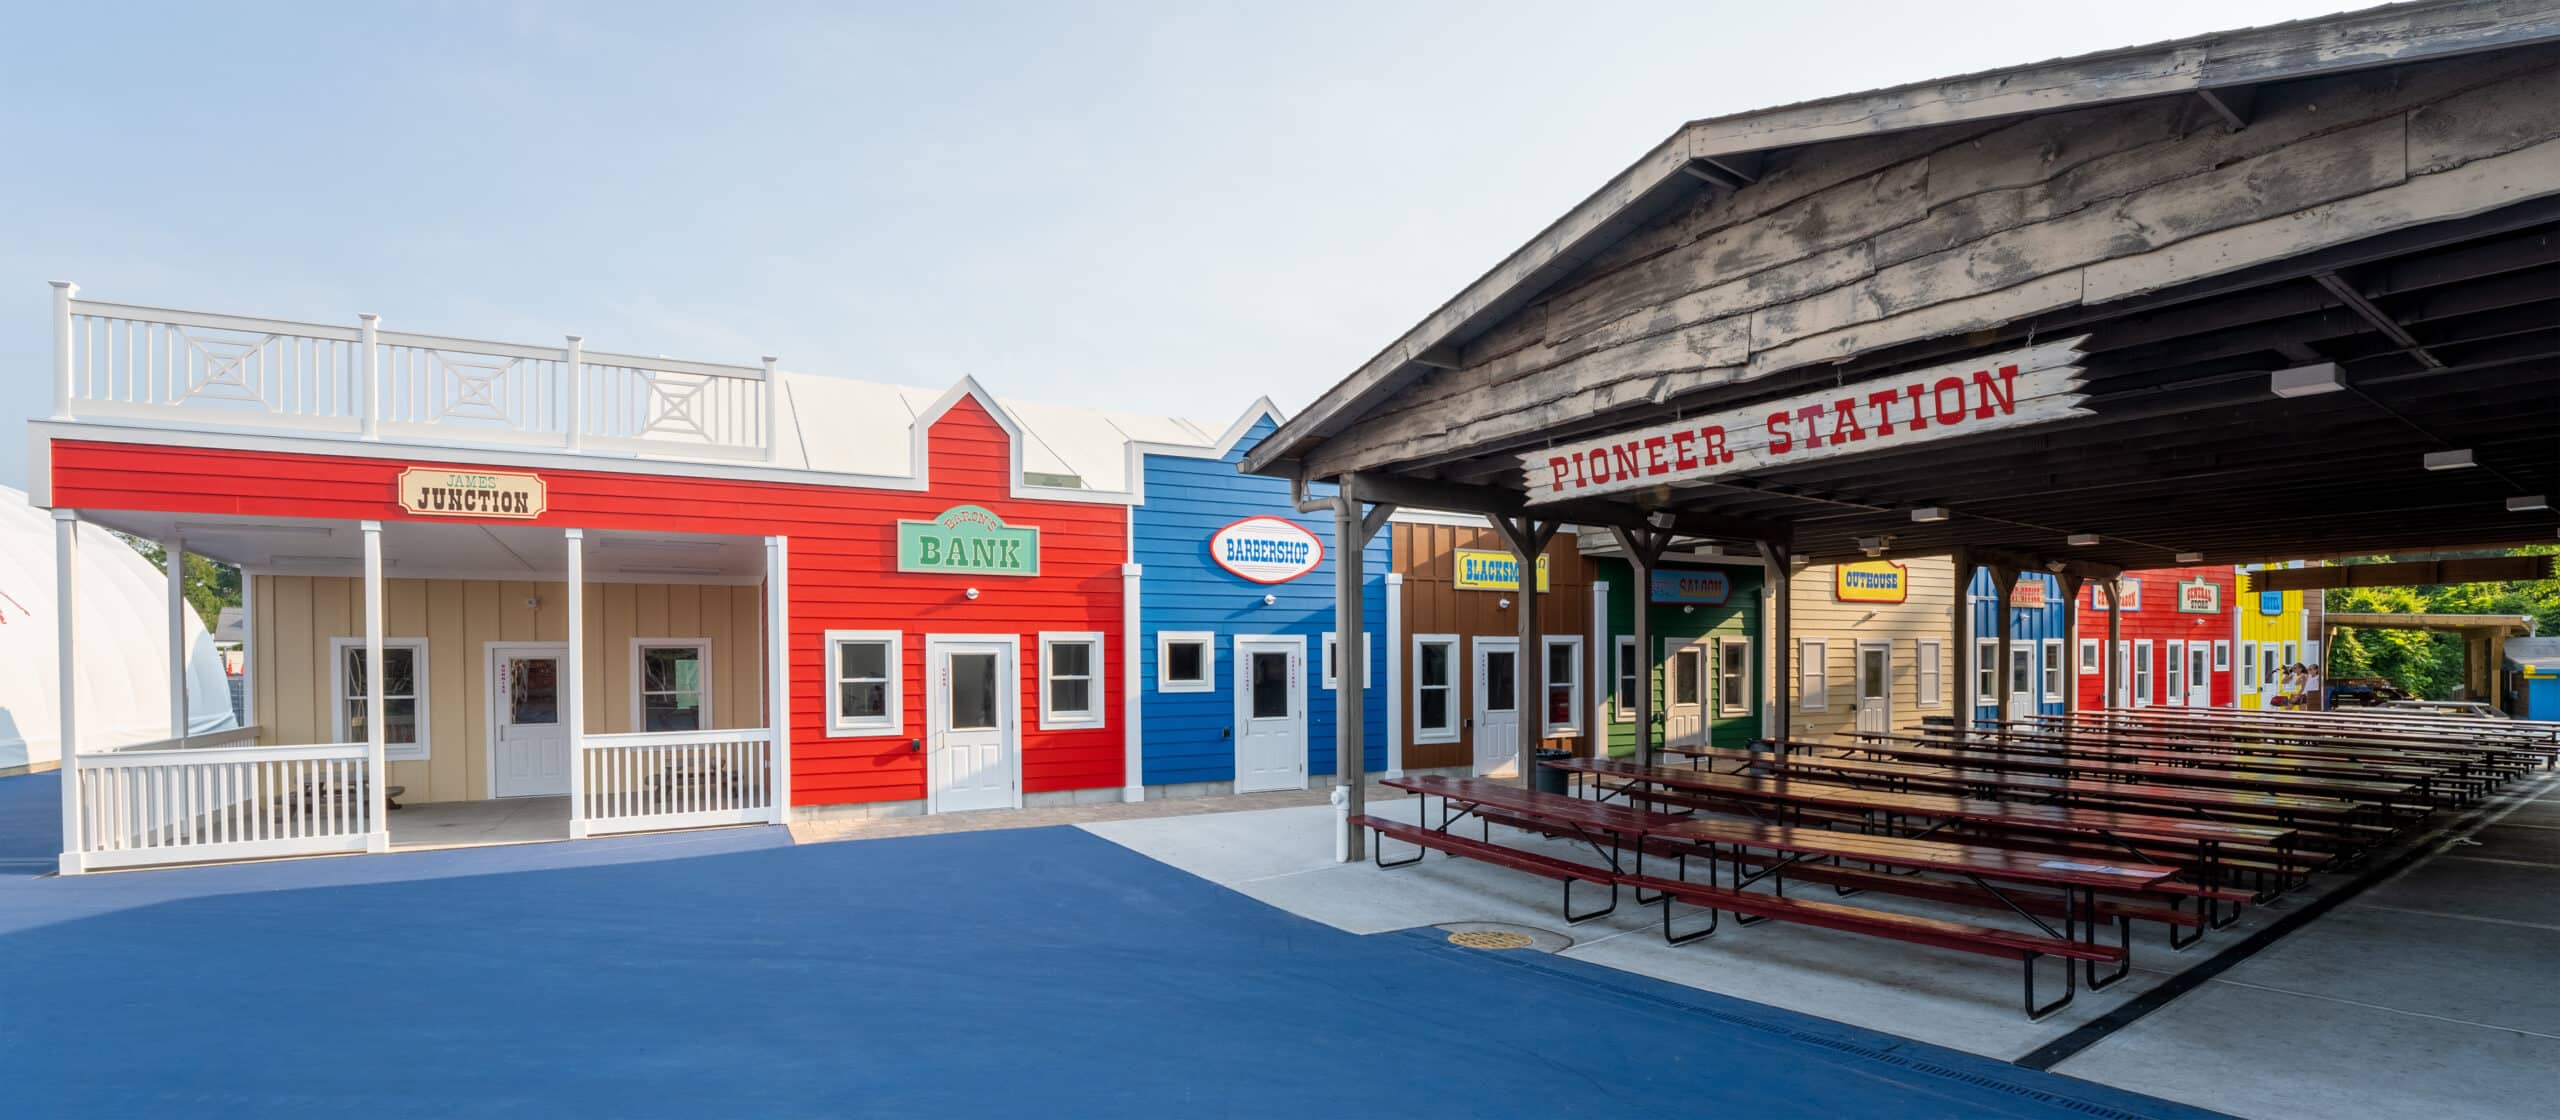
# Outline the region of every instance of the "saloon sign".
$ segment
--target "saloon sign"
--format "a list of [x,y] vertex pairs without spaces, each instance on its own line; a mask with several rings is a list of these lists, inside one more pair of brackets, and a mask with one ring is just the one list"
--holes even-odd
[[1321,562],[1324,552],[1321,540],[1297,523],[1269,516],[1243,518],[1218,530],[1208,541],[1211,560],[1235,576],[1260,584],[1281,584],[1313,571]]
[[406,513],[423,516],[528,519],[538,518],[547,508],[547,492],[542,478],[533,474],[451,470],[413,467],[404,470],[397,479],[398,502]]
[[1725,604],[1730,597],[1731,583],[1726,573],[1718,571],[1670,570],[1657,569],[1651,573],[1649,599],[1651,603],[1717,606]]
[[1008,576],[1035,576],[1039,574],[1039,529],[1008,526],[994,512],[971,504],[952,507],[929,521],[899,520],[897,531],[897,571]]
[[1800,464],[1857,452],[1899,449],[1926,442],[2084,415],[2081,371],[2073,364],[2081,338],[2076,338],[1647,427],[1519,455],[1526,495],[1531,502],[1558,501]]

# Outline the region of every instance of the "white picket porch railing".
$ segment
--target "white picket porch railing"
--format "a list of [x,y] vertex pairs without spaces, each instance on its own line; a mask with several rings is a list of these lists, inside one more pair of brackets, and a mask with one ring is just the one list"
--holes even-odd
[[777,820],[771,769],[772,733],[767,729],[589,735],[579,744],[574,761],[581,782],[573,803],[573,836],[769,822]]
[[77,755],[78,832],[75,847],[82,868],[90,870],[203,861],[365,851],[376,825],[365,742],[302,746],[244,746],[121,750]]
[[70,285],[56,287],[56,419],[104,417],[372,440],[470,444],[667,458],[770,461],[779,399],[770,357],[759,368],[587,351],[574,335],[563,346],[538,346],[386,331],[369,315],[355,328],[79,300]]

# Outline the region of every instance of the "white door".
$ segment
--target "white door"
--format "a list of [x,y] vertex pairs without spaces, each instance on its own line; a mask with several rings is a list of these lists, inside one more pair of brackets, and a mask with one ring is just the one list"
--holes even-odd
[[2037,712],[2035,691],[2037,686],[2036,650],[2033,644],[2013,642],[2009,648],[2007,658],[2006,686],[2008,690],[2008,710],[2012,719],[2023,719]]
[[928,748],[931,810],[941,812],[1010,808],[1016,804],[1017,717],[1015,665],[1017,638],[941,638],[928,635]]
[[562,796],[569,792],[569,752],[561,677],[567,651],[559,646],[491,645],[493,719],[491,797]]
[[1471,740],[1478,775],[1487,775],[1499,772],[1517,777],[1520,727],[1518,675],[1518,642],[1516,638],[1476,638],[1474,659],[1475,681],[1474,723]]
[[1235,639],[1236,701],[1235,792],[1244,793],[1308,787],[1306,765],[1308,721],[1305,708],[1304,638],[1256,638],[1239,636]]
[[2197,642],[2188,646],[2187,706],[2200,708],[2211,707],[2212,697],[2210,662],[2211,647],[2209,643]]
[[1709,737],[1705,708],[1706,677],[1710,663],[1707,653],[1708,645],[1704,640],[1683,644],[1677,638],[1663,641],[1664,661],[1667,671],[1664,712],[1664,743],[1669,746],[1686,747],[1706,745]]
[[1892,729],[1890,643],[1877,641],[1861,641],[1858,647],[1855,676],[1857,729],[1862,732],[1887,733]]
[[2274,699],[2282,693],[2280,684],[2279,647],[2272,641],[2261,645],[2259,654],[2260,660],[2259,693],[2263,708],[2274,709]]

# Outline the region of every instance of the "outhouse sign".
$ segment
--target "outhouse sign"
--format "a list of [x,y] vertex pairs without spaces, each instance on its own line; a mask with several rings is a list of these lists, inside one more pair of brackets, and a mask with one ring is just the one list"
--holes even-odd
[[1882,603],[1904,603],[1908,596],[1908,570],[1903,563],[1889,561],[1869,561],[1838,565],[1835,569],[1835,598],[1841,602]]
[[426,516],[517,519],[538,519],[548,506],[544,481],[536,474],[452,470],[436,468],[411,467],[401,471],[397,483],[399,505],[409,514]]
[[1210,557],[1218,566],[1243,579],[1262,584],[1281,584],[1316,570],[1325,554],[1321,540],[1302,526],[1280,518],[1258,515],[1237,521],[1218,530],[1209,541]]
[[1530,502],[1559,501],[1786,467],[1859,452],[1892,451],[1924,443],[2086,415],[2082,372],[2075,364],[2082,338],[2073,338],[1691,417],[1520,454],[1524,492]]
[[1010,576],[1035,576],[1039,574],[1039,529],[1010,526],[990,510],[973,505],[960,505],[947,510],[929,521],[900,520],[897,533],[897,571],[908,572]]

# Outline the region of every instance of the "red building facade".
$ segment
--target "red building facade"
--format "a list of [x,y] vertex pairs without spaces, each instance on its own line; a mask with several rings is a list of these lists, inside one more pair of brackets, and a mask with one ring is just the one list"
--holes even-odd
[[[2117,664],[2123,667],[2122,693],[2133,706],[2236,707],[2236,569],[2226,566],[2127,571],[2123,578],[2123,610]],[[2081,591],[2077,605],[2079,645],[2075,659],[2079,706],[2085,709],[2106,706],[2101,656],[2109,622],[2106,591],[2094,583]]]

